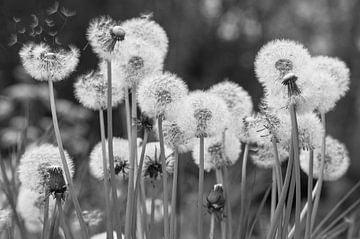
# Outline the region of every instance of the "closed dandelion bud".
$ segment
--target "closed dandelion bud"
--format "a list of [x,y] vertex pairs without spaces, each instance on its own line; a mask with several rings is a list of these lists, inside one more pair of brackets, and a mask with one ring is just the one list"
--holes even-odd
[[[103,110],[107,108],[107,99],[108,83],[106,78],[102,72],[98,71],[92,71],[88,73],[80,76],[79,76],[77,81],[74,85],[75,95],[79,102],[84,106],[93,110]],[[120,103],[124,96],[124,91],[122,87],[118,84],[112,84],[112,107],[114,107]]]
[[[114,161],[115,175],[121,176],[125,179],[128,175],[129,169],[129,161],[130,157],[129,146],[128,140],[123,139],[114,137],[113,140],[113,151]],[[97,144],[96,144],[90,154],[90,171],[92,175],[96,178],[100,180],[104,179],[103,155],[101,141]],[[106,139],[105,145],[106,151],[108,147],[108,142]],[[109,163],[107,165],[109,172]],[[107,158],[107,162],[110,162],[108,160]],[[107,155],[108,158],[108,154]]]
[[[22,186],[21,186],[19,190],[16,209],[24,221],[27,229],[32,232],[40,232],[43,226],[44,214],[45,196],[44,194],[40,194]],[[49,200],[49,211],[53,211],[55,204],[55,200]],[[51,214],[48,215],[51,217]]]
[[87,39],[92,47],[94,52],[101,58],[108,59],[112,59],[118,52],[119,45],[123,43],[126,37],[125,32],[116,21],[115,21],[108,16],[102,16],[91,20],[91,21],[87,30]]
[[176,110],[176,105],[182,102],[188,92],[187,85],[179,78],[174,74],[166,72],[165,73],[152,75],[144,79],[140,84],[138,88],[138,99],[139,105],[143,113],[150,117],[161,117],[166,119],[169,112]]
[[[23,187],[29,189],[38,193],[64,193],[66,190],[66,184],[67,184],[60,155],[58,148],[52,145],[48,144],[43,144],[43,145],[34,147],[25,151],[24,155],[21,157],[19,167],[19,179]],[[67,152],[65,150],[65,158],[70,171],[71,177],[74,172],[74,167],[72,162]]]
[[129,88],[135,87],[145,78],[153,74],[157,74],[161,72],[163,68],[163,60],[160,54],[158,49],[144,41],[137,39],[130,38],[120,46],[118,50],[120,52],[117,56],[112,63],[113,63],[113,73],[114,83],[117,80],[122,81],[122,83]]
[[[232,132],[226,131],[225,136],[225,145],[223,142],[223,134],[213,137],[205,138],[204,143],[204,149],[205,147],[204,156],[204,170],[209,171],[213,169],[221,168],[235,164],[239,157],[241,152],[241,146],[240,142]],[[192,155],[195,163],[199,166],[200,154],[200,148],[199,144],[194,144],[193,152]]]
[[64,79],[70,75],[75,69],[78,63],[79,59],[79,50],[72,46],[70,46],[68,50],[66,49],[53,49],[48,45],[44,43],[37,44],[33,43],[26,43],[19,52],[22,64],[28,74],[29,74],[35,79],[41,81],[45,81],[49,80],[54,81],[60,81]]
[[168,50],[168,43],[169,41],[166,33],[162,27],[159,24],[152,20],[144,17],[145,18],[135,18],[124,21],[121,25],[121,27],[126,33],[126,35],[141,39],[146,42],[158,49],[160,53],[162,58],[165,58]]
[[[276,155],[275,154],[273,145],[269,144],[262,144],[264,145],[258,144],[256,150],[251,156],[251,159],[253,163],[257,166],[261,168],[271,168],[276,165],[276,158],[275,160]],[[278,158],[280,163],[284,162],[288,157],[288,151],[284,149],[281,145],[277,145],[278,154]]]
[[[191,150],[192,150],[194,144],[193,143],[193,139],[188,138],[182,128],[173,121],[164,120],[163,123],[162,127],[163,131],[164,141],[167,146],[174,150],[176,149],[181,153],[185,153]],[[158,130],[157,127],[154,131],[158,134]]]
[[[160,179],[162,175],[163,171],[162,170],[162,163],[160,157],[160,146],[159,142],[151,142],[146,145],[146,148],[144,158],[144,162],[142,172],[143,177],[148,178],[152,180]],[[168,173],[173,173],[174,162],[174,158],[173,151],[167,147],[165,145],[165,152],[164,152],[166,163],[166,169]],[[142,149],[138,148],[139,153],[140,155]]]
[[219,219],[220,220],[225,217],[224,216],[225,198],[223,185],[221,184],[215,184],[213,188],[209,193],[206,199],[207,203],[207,206],[206,204],[209,213],[211,214],[215,214],[218,220]]
[[201,91],[197,91],[191,93],[186,97],[184,101],[175,112],[173,118],[176,122],[184,131],[189,138],[196,137],[209,137],[217,135],[222,133],[226,128],[228,124],[229,120],[229,113],[225,101],[219,97],[211,93],[206,93]]
[[[342,177],[347,171],[350,165],[350,160],[347,148],[344,144],[330,136],[326,136],[326,149],[323,175],[323,179],[327,181],[333,181],[338,179]],[[321,171],[320,172],[321,166],[321,149],[317,147],[314,151],[313,164],[313,174],[314,178],[319,178]],[[301,168],[305,173],[309,174],[309,156],[310,158],[309,151],[302,150],[300,156],[300,164]]]

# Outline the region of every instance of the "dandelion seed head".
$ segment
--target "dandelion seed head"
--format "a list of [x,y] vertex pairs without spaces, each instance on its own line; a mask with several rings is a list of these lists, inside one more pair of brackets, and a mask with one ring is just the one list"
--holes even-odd
[[[19,175],[19,179],[23,187],[34,191],[38,193],[43,193],[47,190],[56,190],[52,187],[57,187],[56,183],[63,179],[65,184],[67,183],[62,163],[60,156],[59,149],[51,144],[43,144],[43,145],[34,147],[29,149],[25,151],[24,155],[21,157],[18,171]],[[69,155],[65,150],[65,158],[70,171],[71,177],[74,172],[74,168],[72,160],[71,160]],[[61,173],[62,177],[58,175],[58,171]]]
[[143,113],[150,117],[162,117],[166,119],[169,111],[175,111],[176,105],[182,101],[188,93],[188,89],[186,84],[179,78],[176,75],[166,72],[165,73],[152,75],[144,79],[140,84],[138,88],[138,99],[139,105]]
[[[330,136],[326,136],[326,148],[324,168],[323,175],[323,179],[327,181],[333,181],[338,179],[344,175],[347,171],[350,165],[350,160],[348,151],[345,145],[339,141]],[[314,178],[319,178],[321,169],[321,149],[317,147],[314,151],[313,166],[313,174]],[[303,150],[300,155],[300,165],[303,171],[308,174],[309,172],[309,157],[310,159],[309,151]]]
[[[116,137],[113,137],[113,150],[114,162],[115,174],[120,176],[120,180],[128,176],[129,168],[129,161],[130,157],[129,146],[128,140]],[[104,180],[104,174],[102,145],[101,141],[94,146],[94,147],[90,154],[90,161],[89,165],[90,169],[90,173],[96,178],[100,180]],[[108,139],[105,142],[105,150],[108,152]],[[107,162],[108,162],[108,153],[106,152]],[[107,165],[109,172],[109,162]]]
[[[87,108],[94,110],[103,110],[107,108],[107,95],[108,85],[107,80],[103,73],[99,71],[93,71],[82,75],[78,77],[78,79],[74,85],[75,92],[75,96],[81,104]],[[124,96],[124,91],[120,84],[112,84],[112,107],[117,106],[122,100]]]
[[210,137],[222,133],[227,126],[228,125],[230,113],[228,111],[225,101],[219,97],[214,94],[200,91],[196,91],[189,94],[184,100],[183,104],[179,105],[178,109],[174,113],[173,118],[176,122],[184,131],[189,138],[198,137]]
[[[222,134],[213,137],[205,138],[204,141],[204,170],[208,171],[208,172],[214,169],[232,165],[237,161],[241,152],[241,143],[232,132],[226,130],[225,137],[225,144],[223,143],[224,139]],[[200,146],[198,142],[194,146],[192,155],[194,160],[195,164],[199,165],[200,159]]]
[[159,51],[162,58],[164,59],[167,53],[169,40],[165,31],[159,24],[152,20],[147,18],[134,18],[123,22],[121,25],[122,29],[127,33],[125,34],[142,40],[157,48]]
[[49,80],[56,81],[60,81],[64,79],[70,75],[75,69],[79,61],[79,53],[78,49],[73,46],[69,46],[69,50],[63,49],[53,49],[49,46],[44,43],[37,44],[33,43],[26,43],[22,48],[19,53],[23,66],[27,73],[31,75],[35,79],[41,81],[45,81]]
[[[276,165],[276,162],[274,149],[273,145],[269,144],[258,144],[255,153],[251,155],[251,159],[253,163],[257,166],[261,168],[270,168]],[[277,145],[278,155],[278,157],[280,164],[285,161],[288,157],[288,153],[285,148],[284,149],[281,145]]]
[[12,222],[11,223],[12,219],[12,211],[8,208],[4,208],[6,209],[1,209],[0,212],[0,230],[3,230],[10,227]]

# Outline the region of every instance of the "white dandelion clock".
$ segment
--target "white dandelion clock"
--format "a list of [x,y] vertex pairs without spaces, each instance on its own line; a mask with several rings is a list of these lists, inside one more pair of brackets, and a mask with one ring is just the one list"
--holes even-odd
[[214,94],[200,91],[197,91],[190,93],[176,111],[176,113],[173,117],[176,122],[185,132],[189,138],[198,137],[209,137],[217,135],[222,133],[226,128],[228,124],[230,114],[227,108],[225,101],[219,97]]
[[22,64],[26,71],[28,73],[35,79],[41,81],[60,81],[64,79],[70,75],[75,69],[79,61],[79,53],[78,49],[72,46],[69,46],[69,49],[53,49],[48,45],[44,43],[37,44],[33,43],[28,43],[23,46],[19,53],[21,58]]
[[144,114],[151,118],[156,117],[156,118],[161,117],[166,119],[169,112],[173,112],[176,108],[177,104],[181,103],[188,93],[188,89],[186,84],[179,78],[174,74],[166,72],[165,73],[152,75],[144,79],[139,86],[137,94],[138,98],[139,105],[141,109]]
[[[350,165],[350,160],[348,152],[345,145],[337,140],[330,136],[326,136],[326,151],[325,156],[323,176],[324,180],[329,181],[333,181],[338,179],[344,175],[347,171]],[[313,167],[313,174],[314,178],[320,178],[321,160],[321,150],[318,148],[314,150]],[[300,165],[303,171],[308,174],[309,172],[309,151],[301,151],[300,158]]]
[[[241,151],[241,144],[240,142],[233,133],[226,131],[225,136],[225,145],[224,143],[224,139],[222,134],[214,137],[204,138],[204,149],[205,147],[204,156],[204,170],[209,172],[210,170],[224,167],[232,165],[237,161],[240,155]],[[193,150],[192,154],[195,164],[199,165],[200,159],[200,149],[199,144],[195,144]]]
[[124,42],[125,36],[125,32],[119,25],[116,21],[112,19],[108,16],[102,16],[91,20],[91,21],[87,30],[87,39],[92,47],[93,51],[101,58],[110,60],[117,54],[119,46]]
[[[265,144],[261,145],[262,144],[258,145],[257,146],[256,151],[251,157],[252,162],[257,166],[261,168],[271,168],[276,165],[276,158],[275,151],[273,145],[269,144]],[[280,164],[285,161],[288,157],[288,153],[289,152],[279,145],[277,147],[278,154],[277,156]]]
[[159,24],[152,20],[147,18],[135,18],[124,21],[121,25],[121,28],[125,30],[126,35],[132,36],[141,39],[146,42],[158,49],[163,59],[166,55],[168,50],[168,45],[169,41],[167,35],[165,31]]
[[[162,164],[160,158],[160,146],[159,142],[152,142],[146,144],[146,148],[144,158],[144,162],[142,170],[142,173],[143,177],[148,178],[151,180],[161,179],[160,178],[162,175],[163,171],[162,170]],[[165,151],[164,153],[166,165],[166,169],[167,173],[173,173],[174,167],[174,156],[173,151],[169,148],[165,146]],[[142,147],[138,148],[138,153],[140,156],[142,148],[140,148]]]
[[[78,100],[81,104],[87,108],[94,110],[103,110],[107,108],[107,99],[108,83],[106,77],[99,71],[93,71],[82,75],[78,77],[78,79],[74,85],[75,95]],[[116,84],[112,84],[112,107],[117,106],[122,100],[124,96],[124,92],[122,87]]]
[[[22,187],[32,190],[39,193],[45,193],[62,192],[66,190],[67,181],[64,172],[63,167],[58,148],[50,144],[43,144],[43,145],[34,147],[25,151],[24,155],[21,157],[18,171],[19,175],[19,179],[21,183]],[[73,163],[68,153],[64,151],[66,160],[71,176],[74,174],[74,168]]]
[[[130,157],[129,146],[128,140],[123,139],[114,137],[113,140],[113,151],[114,161],[115,175],[122,175],[122,177],[127,177],[129,172],[129,161]],[[102,147],[101,142],[97,143],[90,154],[90,171],[92,175],[96,178],[100,180],[104,179],[104,172],[102,152]],[[107,150],[108,146],[108,141],[106,139],[105,145]],[[108,167],[108,171],[110,170]],[[108,154],[107,155],[108,158]]]

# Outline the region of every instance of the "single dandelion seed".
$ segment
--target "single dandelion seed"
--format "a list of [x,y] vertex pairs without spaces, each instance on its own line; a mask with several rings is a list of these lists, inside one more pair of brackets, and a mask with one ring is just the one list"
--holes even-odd
[[[333,181],[338,179],[342,177],[347,171],[350,165],[350,160],[348,151],[345,145],[339,141],[330,136],[326,136],[326,151],[324,165],[323,175],[323,179],[327,181]],[[313,178],[320,178],[321,158],[321,152],[320,148],[315,148],[314,152],[313,171]],[[309,151],[302,151],[300,155],[300,165],[303,171],[308,174],[309,170]]]

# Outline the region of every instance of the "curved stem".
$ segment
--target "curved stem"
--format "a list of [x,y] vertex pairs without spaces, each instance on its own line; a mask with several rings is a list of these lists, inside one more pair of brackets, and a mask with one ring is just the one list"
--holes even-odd
[[58,122],[56,110],[55,100],[53,86],[53,82],[50,80],[48,80],[49,88],[50,103],[53,123],[55,135],[58,146],[59,152],[66,178],[68,186],[69,193],[75,208],[76,214],[78,218],[82,234],[83,239],[88,239],[89,237],[87,228],[84,220],[82,214],[81,210],[75,191],[72,178],[67,164],[64,151],[61,137]]
[[101,143],[102,149],[103,167],[104,181],[105,201],[106,222],[107,238],[109,239],[113,239],[113,227],[112,222],[113,220],[111,216],[111,207],[109,195],[109,179],[107,161],[106,143],[105,138],[105,128],[104,121],[103,110],[99,110],[100,127]]
[[171,207],[170,229],[170,239],[175,239],[175,234],[176,214],[177,214],[176,209],[176,199],[177,191],[178,173],[178,162],[179,158],[178,155],[178,151],[176,147],[174,150],[174,161],[175,159],[174,168],[173,181],[172,188]]

